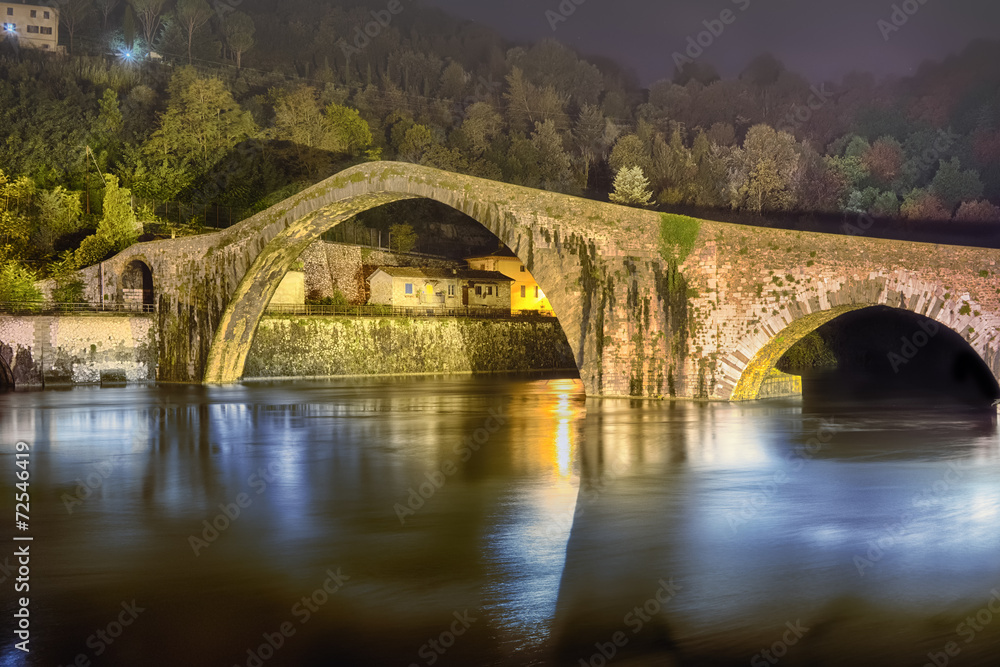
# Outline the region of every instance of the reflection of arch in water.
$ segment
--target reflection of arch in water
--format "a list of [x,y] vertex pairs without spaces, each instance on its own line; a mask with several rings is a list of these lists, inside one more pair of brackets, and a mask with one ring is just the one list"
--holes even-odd
[[152,271],[146,263],[137,259],[129,263],[122,272],[121,282],[123,298],[126,303],[141,304],[145,307],[150,307],[155,303],[155,299]]

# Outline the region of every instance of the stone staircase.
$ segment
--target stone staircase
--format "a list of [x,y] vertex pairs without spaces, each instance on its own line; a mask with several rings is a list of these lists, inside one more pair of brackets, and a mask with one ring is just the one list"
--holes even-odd
[[44,386],[45,382],[45,371],[50,368],[55,356],[51,342],[51,328],[53,317],[34,317],[34,335],[32,351],[32,356],[36,361],[40,370],[42,386]]

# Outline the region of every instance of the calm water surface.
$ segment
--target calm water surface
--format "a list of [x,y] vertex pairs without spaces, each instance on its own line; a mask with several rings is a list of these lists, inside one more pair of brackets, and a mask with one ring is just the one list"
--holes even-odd
[[[853,665],[1000,665],[1000,484],[1000,440],[994,415],[937,407],[827,405],[788,401],[741,405],[584,399],[578,380],[496,377],[253,384],[229,388],[173,387],[77,389],[0,395],[0,487],[4,536],[14,532],[14,442],[31,442],[31,654],[15,651],[9,622],[15,609],[10,576],[4,584],[0,665],[270,665],[604,665],[717,665]],[[8,540],[0,560],[14,552]]]

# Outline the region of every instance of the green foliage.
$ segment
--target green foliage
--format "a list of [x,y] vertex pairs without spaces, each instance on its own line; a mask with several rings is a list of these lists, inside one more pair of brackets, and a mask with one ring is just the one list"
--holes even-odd
[[391,241],[390,248],[394,251],[400,253],[407,253],[412,251],[416,246],[418,238],[416,233],[410,224],[396,224],[390,225],[389,232]]
[[324,297],[313,302],[315,305],[334,306],[346,306],[351,305],[347,298],[339,288],[334,288],[332,296]]
[[170,164],[174,169],[181,168],[189,161],[197,170],[204,171],[219,160],[225,153],[247,138],[257,134],[258,129],[249,113],[242,109],[221,79],[201,76],[192,68],[185,67],[178,69],[170,81],[170,101],[157,129],[143,149],[149,158]]
[[97,228],[97,235],[105,239],[113,250],[120,251],[135,243],[141,230],[131,204],[131,192],[126,188],[120,188],[116,177],[111,174],[106,177],[106,185],[103,203],[103,216]]
[[971,169],[962,171],[959,158],[953,158],[949,161],[941,161],[940,166],[931,184],[930,190],[950,213],[962,202],[977,200],[983,194],[983,185],[977,172]]
[[669,266],[675,267],[683,263],[693,248],[698,236],[702,222],[692,217],[663,213],[661,217],[660,233],[660,254]]
[[633,206],[648,206],[652,197],[652,193],[649,189],[649,183],[640,166],[622,168],[615,177],[614,190],[609,196],[609,200],[616,203]]
[[35,273],[15,261],[6,261],[0,267],[0,302],[26,302],[41,301],[43,297],[42,293],[35,285],[37,278]]
[[69,275],[56,278],[56,286],[52,290],[52,300],[57,303],[81,303],[85,302],[83,281],[75,275]]
[[971,308],[968,303],[964,303],[959,310],[959,314],[962,315],[968,315],[972,313]]
[[238,68],[242,66],[242,55],[251,49],[255,44],[255,27],[253,19],[248,15],[239,11],[234,11],[231,15],[224,17],[222,24],[226,43]]
[[85,238],[81,243],[74,255],[74,260],[77,268],[82,268],[96,264],[108,258],[113,252],[114,248],[108,239],[98,234],[94,234]]
[[334,150],[356,156],[371,147],[373,139],[368,123],[362,118],[357,110],[335,103],[330,103],[325,110],[326,129],[330,137]]
[[791,186],[799,161],[794,138],[787,133],[777,132],[766,125],[756,125],[749,130],[743,147],[733,154],[737,173],[732,203],[735,208],[741,208],[758,214],[768,210],[781,210],[790,208],[793,202]]

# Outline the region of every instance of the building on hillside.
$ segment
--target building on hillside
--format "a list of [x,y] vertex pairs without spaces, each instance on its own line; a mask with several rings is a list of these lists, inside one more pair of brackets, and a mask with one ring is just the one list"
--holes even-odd
[[58,45],[59,10],[53,7],[6,1],[0,3],[0,21],[2,25],[0,32],[0,40],[16,40],[19,45],[52,52],[60,52]]
[[511,287],[511,311],[535,311],[548,315],[554,315],[551,305],[538,284],[522,262],[507,249],[492,254],[467,258],[466,261],[471,269],[499,272],[513,280]]
[[381,267],[369,276],[370,295],[369,304],[403,307],[455,308],[463,307],[504,309],[509,312],[511,279],[499,272],[461,269],[439,269],[404,267]]

